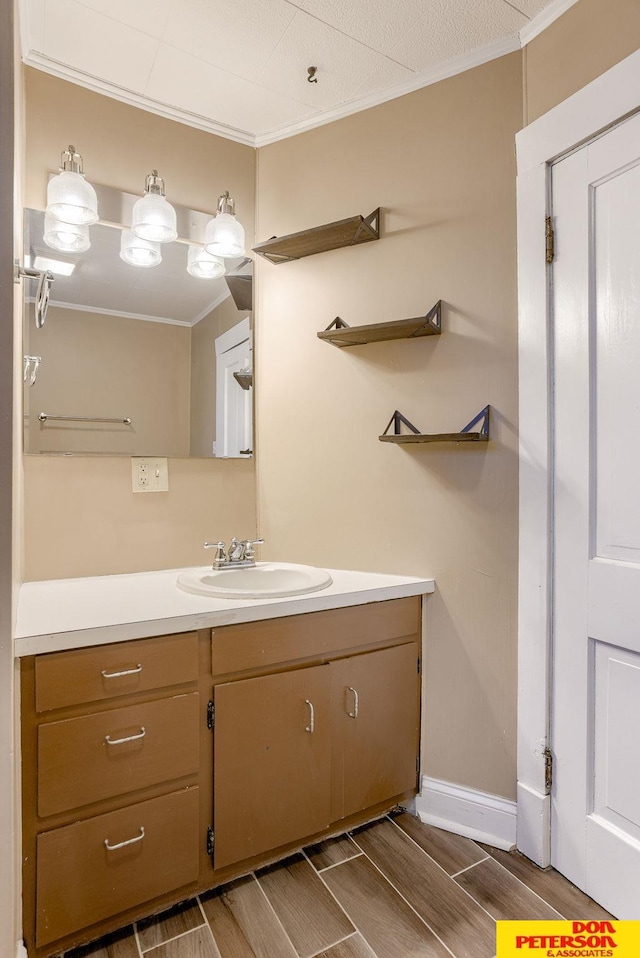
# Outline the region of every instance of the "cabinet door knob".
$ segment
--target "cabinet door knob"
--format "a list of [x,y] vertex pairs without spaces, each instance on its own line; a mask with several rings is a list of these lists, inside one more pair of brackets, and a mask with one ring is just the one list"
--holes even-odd
[[356,689],[352,687],[348,687],[348,691],[353,693],[354,702],[352,711],[348,711],[349,716],[355,719],[358,717],[359,705],[359,698],[358,693]]
[[305,727],[305,731],[309,733],[313,733],[315,726],[315,713],[313,703],[309,700],[305,700],[305,704],[309,707],[309,725]]
[[140,732],[136,734],[118,739],[111,739],[109,735],[106,735],[105,739],[105,743],[109,745],[118,745],[142,739],[146,736],[146,731],[145,727],[141,727]]
[[134,668],[126,670],[109,673],[104,670],[101,671],[101,675],[105,678],[112,678],[126,676],[136,674],[142,672],[142,664],[136,664],[138,665]]
[[145,836],[145,830],[143,826],[140,826],[140,834],[131,839],[112,845],[110,844],[108,839],[104,839],[104,845],[107,850],[110,851],[116,850],[133,844],[141,841]]

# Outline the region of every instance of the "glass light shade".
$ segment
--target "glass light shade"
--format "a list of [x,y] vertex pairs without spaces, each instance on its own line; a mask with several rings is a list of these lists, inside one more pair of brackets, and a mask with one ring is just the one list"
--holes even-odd
[[43,238],[46,245],[53,249],[66,252],[83,252],[89,249],[91,244],[88,225],[76,224],[64,222],[49,212],[45,212]]
[[158,243],[165,243],[174,241],[177,237],[177,219],[175,210],[163,195],[155,193],[148,193],[136,201],[133,208],[132,229],[136,236],[142,239]]
[[187,272],[194,277],[209,279],[218,278],[224,275],[225,271],[225,266],[222,259],[209,253],[202,247],[195,245],[190,245],[188,251]]
[[90,225],[96,223],[98,219],[97,198],[96,191],[81,173],[68,170],[64,170],[50,180],[47,189],[47,212],[52,214],[63,222],[78,225]]
[[139,267],[152,267],[160,264],[162,260],[161,249],[160,244],[137,237],[132,230],[123,230],[121,238],[120,258],[125,262],[131,265]]
[[208,253],[225,258],[232,258],[244,255],[245,234],[244,229],[235,216],[229,213],[219,212],[207,223],[205,231],[205,241],[204,248]]

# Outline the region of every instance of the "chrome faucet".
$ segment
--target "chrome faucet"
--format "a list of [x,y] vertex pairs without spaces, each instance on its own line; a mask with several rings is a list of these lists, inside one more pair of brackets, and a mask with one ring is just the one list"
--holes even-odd
[[240,540],[233,536],[227,549],[224,541],[214,542],[204,542],[204,549],[214,548],[216,551],[213,562],[213,569],[217,571],[241,567],[245,568],[255,566],[255,555],[254,546],[265,542],[260,538],[253,540]]

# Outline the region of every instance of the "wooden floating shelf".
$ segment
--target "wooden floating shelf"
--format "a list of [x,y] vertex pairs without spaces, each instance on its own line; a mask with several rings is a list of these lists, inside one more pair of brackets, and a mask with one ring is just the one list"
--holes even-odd
[[[489,421],[490,405],[486,407],[458,433],[423,434],[396,409],[384,432],[379,438],[380,441],[399,444],[447,442],[487,442],[489,438]],[[411,432],[401,434],[400,430],[402,425],[408,428]],[[475,425],[479,425],[479,431],[472,431]],[[389,434],[389,429],[393,426],[394,432]]]
[[380,441],[401,444],[422,443],[488,441],[488,436],[483,436],[477,433],[458,433],[424,434],[418,434],[380,435]]
[[366,217],[360,215],[281,237],[275,237],[256,246],[252,250],[275,264],[288,262],[327,251],[362,244],[379,239],[379,219],[380,209],[378,208]]
[[338,316],[326,330],[317,333],[318,338],[338,347],[347,347],[369,343],[405,339],[417,338],[441,334],[441,301],[438,301],[426,315],[422,317],[362,326],[350,327]]

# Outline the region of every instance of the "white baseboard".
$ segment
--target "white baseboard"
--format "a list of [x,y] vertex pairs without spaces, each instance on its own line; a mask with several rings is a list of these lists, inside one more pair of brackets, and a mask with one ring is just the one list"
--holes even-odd
[[416,799],[416,810],[420,819],[425,823],[507,850],[513,847],[516,841],[516,803],[494,795],[424,776],[420,795]]
[[26,948],[23,941],[18,941],[17,944],[16,954],[16,958],[28,958]]

